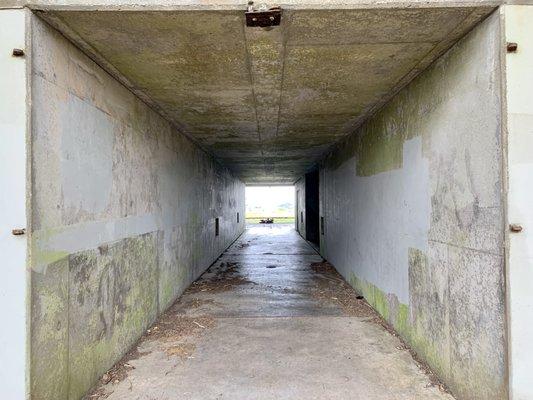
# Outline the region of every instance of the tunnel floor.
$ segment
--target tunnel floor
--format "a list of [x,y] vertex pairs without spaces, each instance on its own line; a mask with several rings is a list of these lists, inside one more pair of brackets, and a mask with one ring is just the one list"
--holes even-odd
[[156,400],[199,399],[349,399],[373,400],[454,399],[442,390],[434,377],[415,361],[404,344],[384,327],[380,319],[364,300],[356,299],[356,294],[337,272],[317,254],[313,248],[295,232],[292,225],[249,225],[246,231],[184,294],[146,333],[125,358],[103,376],[101,384],[87,398]]

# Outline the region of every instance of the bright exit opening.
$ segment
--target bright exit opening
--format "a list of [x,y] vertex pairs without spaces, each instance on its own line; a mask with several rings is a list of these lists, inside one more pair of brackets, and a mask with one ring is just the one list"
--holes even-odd
[[271,223],[279,224],[281,223],[294,224],[294,217],[295,197],[294,186],[246,186],[246,222],[249,223]]

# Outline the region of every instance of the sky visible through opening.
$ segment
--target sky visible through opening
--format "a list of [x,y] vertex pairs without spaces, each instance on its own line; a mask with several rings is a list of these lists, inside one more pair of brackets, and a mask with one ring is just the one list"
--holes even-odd
[[256,219],[271,217],[279,220],[279,222],[291,222],[294,218],[294,207],[295,197],[294,186],[246,186],[246,219],[250,222],[257,222]]

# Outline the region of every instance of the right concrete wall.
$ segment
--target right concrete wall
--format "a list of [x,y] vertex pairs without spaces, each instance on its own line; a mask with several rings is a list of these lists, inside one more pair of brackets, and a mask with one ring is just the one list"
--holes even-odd
[[458,399],[487,400],[507,398],[504,272],[504,204],[502,194],[501,70],[500,65],[501,33],[499,16],[495,13],[478,26],[400,93],[324,161],[321,170],[321,214],[325,219],[325,231],[321,238],[322,253],[439,375]]

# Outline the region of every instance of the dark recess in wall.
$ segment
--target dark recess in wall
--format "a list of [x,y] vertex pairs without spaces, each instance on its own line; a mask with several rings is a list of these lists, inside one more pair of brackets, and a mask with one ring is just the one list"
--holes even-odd
[[319,245],[319,172],[318,170],[310,172],[305,175],[305,203],[306,239],[309,241]]

